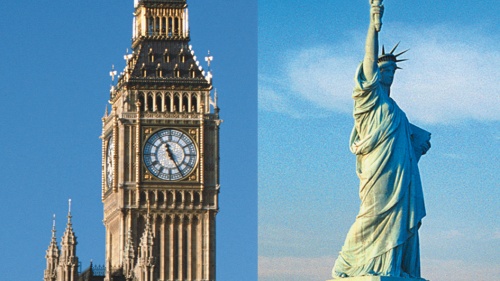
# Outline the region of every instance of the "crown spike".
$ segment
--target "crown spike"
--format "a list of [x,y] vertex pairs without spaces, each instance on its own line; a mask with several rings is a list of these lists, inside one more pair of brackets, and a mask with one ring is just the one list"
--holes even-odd
[[403,51],[396,55],[394,56],[397,57],[407,52],[409,49],[408,49],[404,51]]
[[382,55],[385,55],[385,48],[383,44],[382,47]]
[[401,62],[409,60],[407,59],[403,59],[399,60],[394,61],[396,62]]
[[390,52],[390,54],[394,54],[393,53],[397,48],[399,46],[400,42],[398,42],[393,48]]

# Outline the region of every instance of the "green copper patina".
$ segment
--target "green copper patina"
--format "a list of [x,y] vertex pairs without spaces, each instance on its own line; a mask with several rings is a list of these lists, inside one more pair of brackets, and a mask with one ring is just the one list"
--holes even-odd
[[418,229],[425,214],[425,209],[422,188],[417,164],[421,155],[425,154],[430,147],[430,133],[410,124],[405,114],[390,96],[390,89],[399,61],[394,53],[396,46],[389,54],[382,50],[382,55],[378,56],[378,35],[384,8],[379,1],[372,1],[370,13],[371,18],[366,41],[364,60],[357,70],[353,95],[354,103],[354,126],[350,140],[351,151],[356,155],[356,171],[360,180],[359,195],[361,200],[360,211],[348,233],[343,247],[335,263],[332,273],[334,278],[340,278],[362,276],[387,276],[420,279],[420,263]]

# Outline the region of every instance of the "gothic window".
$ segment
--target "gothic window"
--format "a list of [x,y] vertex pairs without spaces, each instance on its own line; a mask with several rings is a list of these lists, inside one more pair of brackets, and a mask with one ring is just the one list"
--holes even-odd
[[168,94],[165,96],[164,103],[164,107],[165,111],[170,112],[172,112],[171,103],[171,99],[170,94]]
[[163,109],[161,105],[162,105],[162,102],[161,93],[157,93],[156,98],[156,111],[163,111]]
[[154,33],[155,35],[159,35],[160,31],[160,18],[156,17],[155,20],[155,28]]
[[157,202],[159,205],[163,205],[165,202],[164,197],[164,193],[165,192],[161,191],[156,195],[158,196],[157,201]]
[[188,100],[188,98],[186,94],[184,94],[182,100],[182,112],[187,112],[187,109],[189,105]]
[[167,18],[163,17],[161,19],[162,30],[161,28],[161,35],[164,35],[166,31],[166,19]]
[[140,205],[145,205],[147,202],[146,196],[147,198],[146,192],[142,191],[140,194]]
[[183,202],[183,196],[181,192],[176,192],[176,203],[177,205],[181,205]]
[[147,110],[149,111],[153,111],[153,97],[151,93],[149,93],[147,99]]
[[198,112],[198,106],[197,97],[194,93],[191,98],[191,111],[196,112]]
[[172,37],[173,33],[172,35],[173,29],[172,31],[173,23],[172,17],[169,17],[168,20],[168,37]]
[[141,91],[138,96],[138,100],[140,104],[140,109],[138,110],[142,111],[145,111],[145,102],[144,95]]
[[200,200],[200,196],[199,192],[195,192],[194,194],[193,203],[195,207],[199,205],[201,203]]
[[174,200],[174,196],[173,192],[170,192],[170,190],[167,194],[167,205],[171,206],[172,204],[173,206]]
[[185,205],[190,205],[192,201],[192,194],[190,193],[186,193],[185,198]]
[[153,35],[154,19],[155,18],[151,17],[148,20],[148,35],[151,36]]
[[174,33],[175,35],[179,35],[179,18],[177,17],[175,17],[174,24],[175,25],[174,28]]
[[154,192],[152,191],[150,191],[148,195],[148,199],[150,204],[153,205],[156,203],[156,197]]
[[177,92],[174,97],[174,107],[172,111],[177,111],[179,110],[180,102],[180,98]]

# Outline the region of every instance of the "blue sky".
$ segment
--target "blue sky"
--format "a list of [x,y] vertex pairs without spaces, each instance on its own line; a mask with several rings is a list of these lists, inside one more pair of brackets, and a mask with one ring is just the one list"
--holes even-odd
[[[3,39],[0,45],[0,71],[3,121],[0,126],[0,167],[1,189],[0,220],[2,224],[0,235],[0,280],[42,280],[45,266],[45,253],[51,238],[52,213],[57,215],[57,236],[59,242],[65,228],[68,198],[72,199],[73,226],[78,238],[77,254],[85,270],[91,259],[97,264],[104,264],[104,228],[102,223],[101,182],[101,121],[109,95],[111,80],[108,74],[113,63],[118,71],[124,68],[124,56],[131,43],[133,1],[112,0],[102,1],[20,1],[1,1],[0,8],[5,13],[0,20],[0,33]],[[211,64],[219,97],[220,114],[224,122],[221,126],[221,178],[220,211],[217,217],[217,280],[234,280],[234,276],[247,276],[249,280],[257,280],[257,48],[257,3],[238,1],[229,5],[222,0],[199,1],[190,0],[189,5],[192,48],[206,70],[203,58],[209,49],[215,60]]]
[[[310,1],[263,1],[259,2],[259,64],[258,68],[259,94],[259,207],[259,281],[287,281],[327,280],[330,276],[331,268],[358,210],[358,180],[354,171],[355,159],[348,149],[348,139],[353,125],[351,96],[354,72],[364,53],[364,40],[368,23],[368,0],[338,1],[318,0]],[[421,230],[422,273],[424,278],[444,281],[491,280],[500,276],[500,172],[500,92],[496,86],[496,68],[500,63],[498,1],[397,1],[385,0],[386,7],[380,40],[388,49],[400,41],[400,50],[411,49],[403,56],[410,60],[400,64],[403,70],[397,72],[391,94],[412,122],[432,132],[432,148],[421,160],[420,165],[427,210]]]

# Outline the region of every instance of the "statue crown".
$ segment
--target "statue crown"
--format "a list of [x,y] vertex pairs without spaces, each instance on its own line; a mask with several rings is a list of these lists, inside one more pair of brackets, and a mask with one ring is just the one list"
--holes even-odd
[[399,44],[399,42],[398,42],[389,53],[385,53],[385,49],[383,45],[382,48],[382,52],[380,56],[378,58],[378,63],[384,62],[387,61],[391,61],[396,63],[399,62],[405,61],[408,59],[397,59],[397,57],[407,52],[409,49],[406,50],[400,53],[395,55],[394,52],[398,46]]

